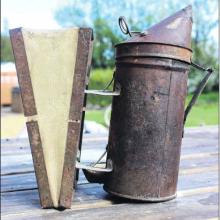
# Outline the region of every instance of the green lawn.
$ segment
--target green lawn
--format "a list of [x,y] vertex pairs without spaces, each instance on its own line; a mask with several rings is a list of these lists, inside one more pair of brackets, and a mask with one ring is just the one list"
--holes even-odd
[[85,119],[87,120],[94,121],[101,124],[105,125],[104,118],[104,110],[88,110],[87,112],[86,110]]
[[[211,92],[213,93],[203,94],[199,97],[199,98],[189,114],[186,123],[186,127],[192,127],[204,125],[214,125],[218,124],[218,93]],[[86,119],[89,120],[93,120],[104,125],[105,124],[104,119],[104,110],[91,110],[86,112]],[[189,95],[186,100],[186,105],[187,105],[192,97],[192,95]]]
[[[186,126],[189,127],[204,125],[214,125],[218,124],[218,105],[219,107],[218,100],[218,93],[216,93],[212,92],[212,93],[203,94],[198,98],[197,102],[189,114],[186,122]],[[188,104],[190,99],[191,99],[192,95],[190,95],[187,97],[186,104]]]

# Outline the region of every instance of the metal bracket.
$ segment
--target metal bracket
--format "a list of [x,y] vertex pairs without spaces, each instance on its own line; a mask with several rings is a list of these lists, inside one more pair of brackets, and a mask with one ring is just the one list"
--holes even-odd
[[100,95],[107,96],[119,96],[121,92],[121,87],[119,83],[118,82],[115,86],[115,90],[114,91],[104,90],[106,89],[102,90],[85,90],[85,93],[88,94]]
[[120,91],[118,90],[119,91],[115,90],[117,91],[111,91],[97,90],[85,90],[85,93],[88,94],[100,95],[107,96],[119,96],[120,95]]
[[113,171],[113,169],[112,162],[109,158],[106,163],[106,168],[102,168],[91,166],[90,166],[83,164],[79,163],[81,162],[76,161],[76,168],[81,169],[83,169],[93,171],[103,172],[107,173],[106,172],[108,173]]

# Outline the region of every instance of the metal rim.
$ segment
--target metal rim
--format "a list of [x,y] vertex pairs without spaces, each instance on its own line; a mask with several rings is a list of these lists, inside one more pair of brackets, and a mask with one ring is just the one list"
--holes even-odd
[[104,184],[103,188],[105,191],[113,195],[124,198],[138,201],[149,202],[159,202],[168,201],[173,199],[176,198],[177,194],[176,192],[174,195],[173,195],[165,197],[154,198],[150,197],[137,197],[129,195],[123,194],[109,190]]
[[159,43],[155,42],[132,42],[126,41],[128,42],[123,42],[119,43],[114,46],[115,48],[122,45],[131,44],[154,44],[163,45],[177,47],[189,50],[191,52],[193,52],[192,49],[178,45],[172,44],[168,44],[157,42]]

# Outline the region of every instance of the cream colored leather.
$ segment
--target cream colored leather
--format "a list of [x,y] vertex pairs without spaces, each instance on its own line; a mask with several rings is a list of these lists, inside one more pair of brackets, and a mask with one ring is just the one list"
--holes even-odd
[[27,29],[22,29],[23,36],[27,57],[31,78],[34,94],[37,110],[37,116],[28,119],[38,121],[42,144],[46,168],[48,176],[49,185],[52,199],[55,207],[58,206],[62,176],[66,143],[67,130],[67,126],[72,89],[76,56],[78,36],[78,28],[72,28],[55,31],[39,31]]

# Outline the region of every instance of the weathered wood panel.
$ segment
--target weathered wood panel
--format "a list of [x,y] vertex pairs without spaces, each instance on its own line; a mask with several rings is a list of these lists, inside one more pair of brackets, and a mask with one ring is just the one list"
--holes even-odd
[[[217,185],[218,181],[218,177],[216,169],[215,171],[207,169],[204,173],[202,170],[198,173],[194,173],[189,170],[184,171],[186,172],[190,172],[190,174],[188,175],[183,175],[179,174],[178,188],[179,190],[184,189],[195,188],[205,186],[213,185]],[[36,183],[36,179],[34,173],[30,173],[26,174],[14,175],[3,176],[1,182],[1,192],[15,191],[22,190],[29,190],[37,187]],[[82,184],[87,183],[87,182],[83,174],[80,171],[80,176],[78,184]]]
[[[181,165],[192,166],[195,164],[203,163],[204,166],[208,166],[212,161],[218,157],[218,140],[219,139],[215,138],[215,132],[212,138],[204,136],[201,138],[201,142],[202,143],[198,142],[198,137],[195,142],[192,138],[188,138],[187,133],[183,139],[183,143],[181,155]],[[19,140],[14,140],[2,141],[2,156],[4,156],[1,163],[2,169],[2,174],[5,174],[15,172],[17,173],[26,171],[29,172],[33,170],[32,159],[30,152],[30,149],[28,141],[24,139]],[[92,162],[98,159],[103,152],[106,146],[107,142],[107,136],[102,136],[97,138],[90,135],[84,135],[83,144],[82,148],[81,161],[86,162]],[[183,159],[188,159],[185,163]],[[187,161],[189,160],[194,160],[191,162]]]
[[[71,210],[67,210],[64,212],[59,212],[55,210],[41,210],[38,204],[36,204],[36,200],[33,200],[34,204],[23,204],[19,207],[13,206],[10,211],[3,213],[2,218],[5,219],[37,219],[41,218],[54,219],[72,219],[76,218],[85,219],[141,219],[205,219],[218,216],[217,207],[218,199],[217,188],[209,188],[208,191],[200,189],[197,193],[191,194],[182,192],[182,196],[168,202],[160,203],[136,203],[124,199],[120,199],[106,195],[103,199],[90,197],[91,200],[85,200],[79,201],[75,201],[71,207]],[[97,191],[97,195],[101,193]]]
[[[16,141],[12,140],[2,142],[3,175],[1,180],[2,186],[1,200],[2,202],[2,219],[54,219],[116,219],[181,219],[207,219],[218,220],[218,148],[217,127],[214,132],[208,132],[207,129],[198,132],[190,128],[190,134],[186,128],[181,155],[180,172],[178,182],[178,193],[176,199],[162,203],[142,203],[114,197],[107,194],[99,184],[88,184],[81,172],[73,203],[70,210],[65,210],[63,213],[53,209],[45,210],[41,209],[38,195],[35,175],[33,171],[32,160],[27,140]],[[83,158],[84,162],[95,161],[103,151],[107,142],[107,137],[93,137],[85,135],[83,141]]]

